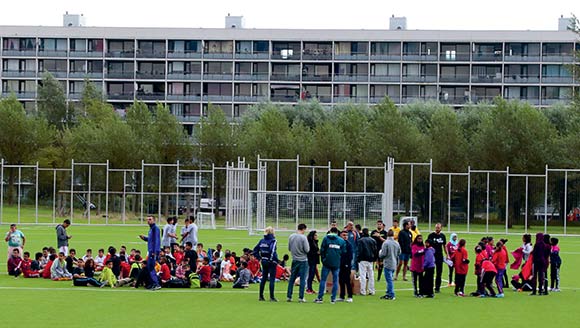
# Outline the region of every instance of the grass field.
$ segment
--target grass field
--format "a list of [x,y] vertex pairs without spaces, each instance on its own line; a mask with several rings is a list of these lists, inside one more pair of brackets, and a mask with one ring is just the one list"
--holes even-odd
[[[563,263],[561,278],[562,292],[540,297],[506,290],[506,297],[502,299],[456,298],[451,289],[445,288],[433,299],[415,299],[412,295],[411,282],[395,281],[397,299],[393,302],[379,300],[385,289],[384,279],[377,283],[377,296],[355,296],[353,304],[341,303],[331,305],[327,296],[324,304],[313,304],[314,295],[307,295],[308,304],[288,303],[284,302],[287,283],[277,283],[275,291],[280,303],[258,302],[257,286],[253,285],[247,290],[233,290],[227,282],[222,289],[164,289],[154,292],[144,290],[73,287],[71,282],[54,282],[41,279],[17,279],[7,276],[5,264],[0,269],[0,308],[2,327],[104,327],[130,327],[203,326],[222,327],[226,326],[303,327],[307,326],[334,327],[377,325],[392,327],[480,327],[494,325],[505,327],[576,326],[580,284],[575,278],[580,269],[580,238],[561,237],[561,244]],[[71,247],[76,249],[78,254],[83,254],[86,248],[96,249],[124,245],[146,251],[146,244],[136,237],[147,232],[148,226],[97,227],[77,226],[73,224],[69,229]],[[241,253],[242,248],[254,246],[259,237],[249,236],[246,231],[201,230],[200,241],[213,248],[218,241],[226,248]],[[26,250],[33,253],[48,245],[54,245],[56,241],[54,226],[21,225],[20,229],[25,233],[27,239]],[[473,245],[482,235],[460,235],[468,240],[469,258],[474,259]],[[287,253],[287,234],[279,235],[279,255]],[[465,291],[473,291],[475,281],[472,264]],[[512,235],[508,243],[509,250],[520,246],[520,238]],[[8,225],[1,225],[0,232],[8,231]],[[505,236],[495,233],[496,240]],[[444,278],[448,274],[445,267]]]

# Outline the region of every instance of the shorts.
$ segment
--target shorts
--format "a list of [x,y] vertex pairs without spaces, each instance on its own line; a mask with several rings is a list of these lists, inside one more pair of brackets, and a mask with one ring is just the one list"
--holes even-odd
[[402,261],[409,261],[409,260],[411,257],[411,255],[409,254],[401,253],[399,257],[399,260]]

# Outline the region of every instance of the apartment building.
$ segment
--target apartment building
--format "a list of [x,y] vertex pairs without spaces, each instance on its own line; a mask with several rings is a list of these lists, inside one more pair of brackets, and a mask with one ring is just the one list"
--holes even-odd
[[397,104],[404,104],[420,100],[436,100],[456,106],[487,101],[497,96],[509,99],[519,99],[541,107],[569,101],[574,85],[578,85],[567,67],[575,62],[574,52],[580,49],[579,37],[566,29],[566,18],[560,18],[560,28],[553,31],[453,31],[407,30],[405,18],[391,18],[391,28],[383,30],[323,30],[245,29],[241,17],[226,17],[226,28],[220,29],[86,27],[66,14],[64,27],[26,26],[0,26],[0,78],[3,96],[15,93],[28,110],[34,110],[37,86],[46,70],[63,84],[68,100],[78,101],[83,90],[84,79],[89,79],[102,89],[108,100],[121,114],[135,99],[149,104],[166,103],[174,115],[191,130],[210,103],[220,106],[229,118],[239,117],[251,104],[267,101],[290,104],[317,99],[321,104],[331,106],[347,102],[375,104],[387,96]]

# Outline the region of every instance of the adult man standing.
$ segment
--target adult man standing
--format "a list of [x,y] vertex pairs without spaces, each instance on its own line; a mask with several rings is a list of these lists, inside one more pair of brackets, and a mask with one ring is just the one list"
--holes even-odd
[[17,228],[16,224],[10,224],[10,230],[6,233],[5,240],[8,244],[8,259],[13,255],[13,249],[19,249],[19,254],[23,254],[23,250],[26,240],[24,234],[19,230]]
[[386,294],[380,298],[382,299],[391,300],[395,300],[395,296],[393,280],[393,275],[397,266],[398,261],[401,254],[401,250],[400,246],[398,242],[394,240],[394,231],[390,229],[387,233],[387,240],[383,244],[379,253],[379,258],[383,260],[384,274],[387,285]]
[[[384,241],[387,239],[387,231],[385,230],[385,226],[382,220],[378,220],[377,223],[377,229],[372,231],[371,233],[371,237],[375,240],[377,248],[377,252],[376,257],[378,259],[378,253],[380,250]],[[378,275],[377,280],[378,281],[379,281],[381,276],[383,267],[382,265],[382,261],[378,260],[377,260]]]
[[435,225],[435,231],[429,234],[428,239],[432,241],[432,244],[431,244],[435,251],[436,278],[435,279],[435,293],[439,293],[441,284],[442,276],[442,272],[444,260],[443,254],[445,253],[445,257],[447,257],[446,243],[446,236],[441,232],[442,228],[441,222]]
[[355,228],[353,221],[349,221],[346,226],[345,229],[347,231],[348,237],[348,242],[351,244],[353,252],[353,259],[351,263],[351,270],[356,272],[357,270],[358,272],[357,261],[357,242],[360,237],[359,233]]
[[159,258],[160,246],[160,232],[159,228],[155,225],[155,219],[152,215],[147,217],[147,222],[150,227],[149,231],[148,236],[142,235],[139,236],[142,240],[147,241],[148,247],[148,254],[146,266],[146,269],[149,273],[150,285],[147,287],[152,290],[157,290],[161,288],[159,284],[158,278],[156,274],[155,268],[156,262]]
[[374,274],[373,264],[377,257],[377,252],[376,241],[369,236],[368,228],[364,228],[362,231],[362,237],[357,242],[357,247],[358,251],[357,256],[357,260],[359,268],[361,286],[360,295],[367,295],[367,284],[368,286],[368,295],[375,295]]
[[406,275],[408,267],[409,261],[411,257],[412,250],[411,249],[412,238],[412,234],[409,228],[409,221],[403,222],[403,228],[398,235],[398,242],[401,249],[400,260],[398,264],[394,280],[397,280],[402,265],[403,267],[403,280],[407,281]]
[[70,220],[66,219],[65,219],[62,224],[57,225],[56,229],[57,239],[57,244],[59,252],[61,252],[65,254],[65,256],[68,256],[68,252],[69,240],[73,237],[67,234],[66,230],[70,225],[71,224]]
[[323,297],[326,287],[327,274],[332,273],[333,283],[331,297],[331,304],[335,303],[338,290],[339,279],[339,275],[341,256],[346,253],[346,242],[338,236],[338,230],[336,227],[332,227],[327,235],[322,242],[320,251],[323,265],[318,295],[314,302],[318,304],[323,303]]
[[297,228],[297,232],[289,236],[288,249],[292,256],[291,274],[288,282],[287,297],[287,301],[291,303],[292,298],[294,283],[298,275],[300,280],[299,291],[299,302],[304,303],[306,302],[304,298],[305,287],[309,265],[308,264],[308,259],[307,255],[310,249],[308,241],[304,234],[307,228],[306,224],[300,223]]

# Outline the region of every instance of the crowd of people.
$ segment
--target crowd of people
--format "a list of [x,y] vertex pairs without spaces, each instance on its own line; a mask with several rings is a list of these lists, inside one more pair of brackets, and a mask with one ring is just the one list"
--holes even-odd
[[[94,256],[92,249],[86,249],[82,256],[68,245],[72,236],[66,233],[71,221],[67,220],[56,227],[57,248],[47,246],[33,256],[24,249],[26,237],[13,223],[5,237],[8,247],[8,274],[15,277],[72,280],[74,286],[107,287],[115,288],[125,286],[155,290],[162,288],[221,288],[223,282],[230,282],[233,288],[247,288],[254,283],[259,283],[259,301],[265,301],[265,286],[269,283],[269,300],[276,302],[275,287],[277,281],[288,280],[286,301],[293,302],[294,286],[298,285],[298,302],[306,302],[305,294],[316,294],[315,303],[322,303],[326,291],[330,289],[330,302],[353,302],[354,293],[364,296],[376,294],[375,280],[379,281],[383,275],[387,288],[380,299],[395,300],[394,282],[400,279],[406,282],[409,270],[415,298],[433,298],[441,291],[444,266],[448,268],[447,287],[454,287],[454,294],[461,297],[466,296],[465,286],[471,262],[465,239],[460,239],[454,232],[448,241],[440,223],[425,239],[412,220],[403,222],[401,227],[396,219],[388,230],[380,219],[373,231],[350,222],[341,230],[334,221],[320,243],[318,233],[314,230],[307,232],[306,224],[298,224],[297,231],[288,237],[288,248],[292,261],[288,268],[289,255],[278,258],[277,241],[273,227],[266,228],[262,239],[251,249],[245,247],[240,255],[217,244],[215,248],[206,249],[198,240],[198,230],[193,217],[187,219],[178,235],[176,217],[169,217],[161,233],[154,216],[148,216],[149,233],[138,237],[147,242],[147,255],[136,249],[127,250],[126,246],[102,248]],[[504,290],[511,283],[514,290],[531,292],[532,295],[547,295],[549,291],[559,292],[561,259],[559,253],[558,239],[539,232],[533,245],[531,235],[524,233],[521,246],[509,254],[505,238],[495,242],[493,237],[484,237],[474,247],[475,259],[473,265],[477,288],[468,295],[480,297],[504,297]],[[508,282],[507,265],[518,272]],[[318,293],[314,288],[314,279],[318,280]]]

